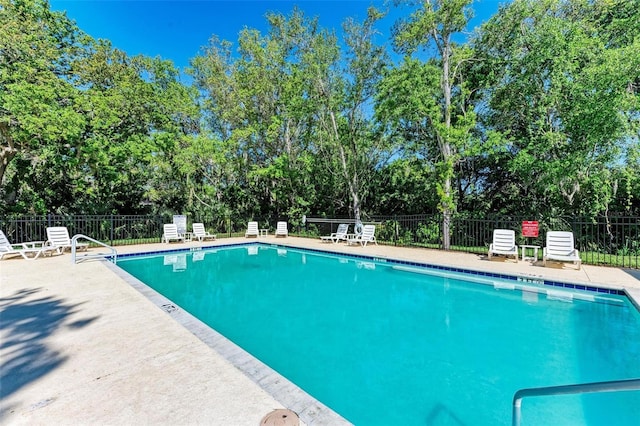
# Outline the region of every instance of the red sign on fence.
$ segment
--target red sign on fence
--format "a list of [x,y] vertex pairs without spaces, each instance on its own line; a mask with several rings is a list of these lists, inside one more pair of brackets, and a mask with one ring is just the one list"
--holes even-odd
[[525,237],[538,237],[539,231],[538,222],[536,221],[523,221],[522,224],[522,236]]

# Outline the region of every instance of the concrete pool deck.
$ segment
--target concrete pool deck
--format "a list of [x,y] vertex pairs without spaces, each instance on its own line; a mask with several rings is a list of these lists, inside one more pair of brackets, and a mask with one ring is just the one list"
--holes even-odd
[[[73,265],[69,254],[28,261],[18,257],[0,261],[0,424],[8,424],[201,424],[256,425],[273,409],[288,408],[299,414],[305,424],[332,424],[342,422],[335,414],[311,398],[301,396],[301,391],[215,333],[209,334],[187,314],[162,305],[162,299],[139,288],[108,262],[88,261]],[[573,265],[546,267],[528,262],[497,259],[490,261],[484,255],[379,245],[355,246],[322,243],[317,239],[290,237],[277,239],[271,236],[256,241],[288,246],[395,259],[622,289],[640,301],[640,271],[584,265],[577,271]],[[117,247],[120,254],[250,242],[257,239],[229,238],[213,242],[158,244]]]

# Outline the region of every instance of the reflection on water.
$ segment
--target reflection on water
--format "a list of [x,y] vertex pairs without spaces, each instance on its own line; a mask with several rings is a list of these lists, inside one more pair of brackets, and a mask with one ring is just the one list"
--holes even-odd
[[201,261],[205,259],[205,251],[197,251],[193,253],[193,256],[192,261],[195,262]]
[[167,266],[171,265],[174,272],[184,272],[187,268],[187,254],[172,254],[170,255],[165,255],[163,258],[163,265]]

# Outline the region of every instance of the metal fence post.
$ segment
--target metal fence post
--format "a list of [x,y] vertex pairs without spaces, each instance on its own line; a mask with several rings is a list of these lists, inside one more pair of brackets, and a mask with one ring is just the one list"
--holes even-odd
[[397,218],[397,214],[393,216],[394,230],[394,246],[396,246],[398,245],[399,235],[399,226]]
[[113,245],[114,239],[114,217],[112,214],[110,217],[110,245],[114,246]]

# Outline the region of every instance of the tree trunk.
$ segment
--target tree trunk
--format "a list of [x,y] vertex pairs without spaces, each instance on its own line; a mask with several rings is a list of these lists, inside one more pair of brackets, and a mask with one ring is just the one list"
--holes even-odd
[[[442,214],[443,214],[442,223],[442,244],[444,250],[450,250],[450,232],[451,214],[451,210],[447,204],[443,209]],[[445,184],[450,184],[450,179],[446,179]],[[448,189],[449,193],[450,193],[450,188]]]
[[444,40],[441,48],[442,62],[442,88],[444,99],[444,106],[443,115],[446,134],[439,137],[440,149],[443,161],[446,169],[444,171],[445,175],[442,184],[443,193],[441,203],[441,207],[443,216],[442,231],[443,250],[450,250],[450,238],[451,204],[451,175],[449,167],[452,167],[450,160],[452,156],[452,150],[449,138],[449,133],[451,126],[451,93],[452,91],[450,77],[450,40],[448,36]]
[[12,159],[16,156],[18,152],[14,144],[13,140],[9,134],[8,126],[4,125],[0,123],[0,139],[3,143],[0,149],[0,185],[2,185],[4,175],[8,166]]
[[350,195],[352,202],[354,217],[356,223],[360,223],[361,219],[360,203],[358,187],[358,176],[355,170],[352,177],[349,170],[344,146],[340,142],[339,132],[338,130],[337,123],[334,112],[330,110],[330,115],[332,123],[333,135],[335,142],[339,149],[341,166],[341,171],[344,178],[348,185]]

